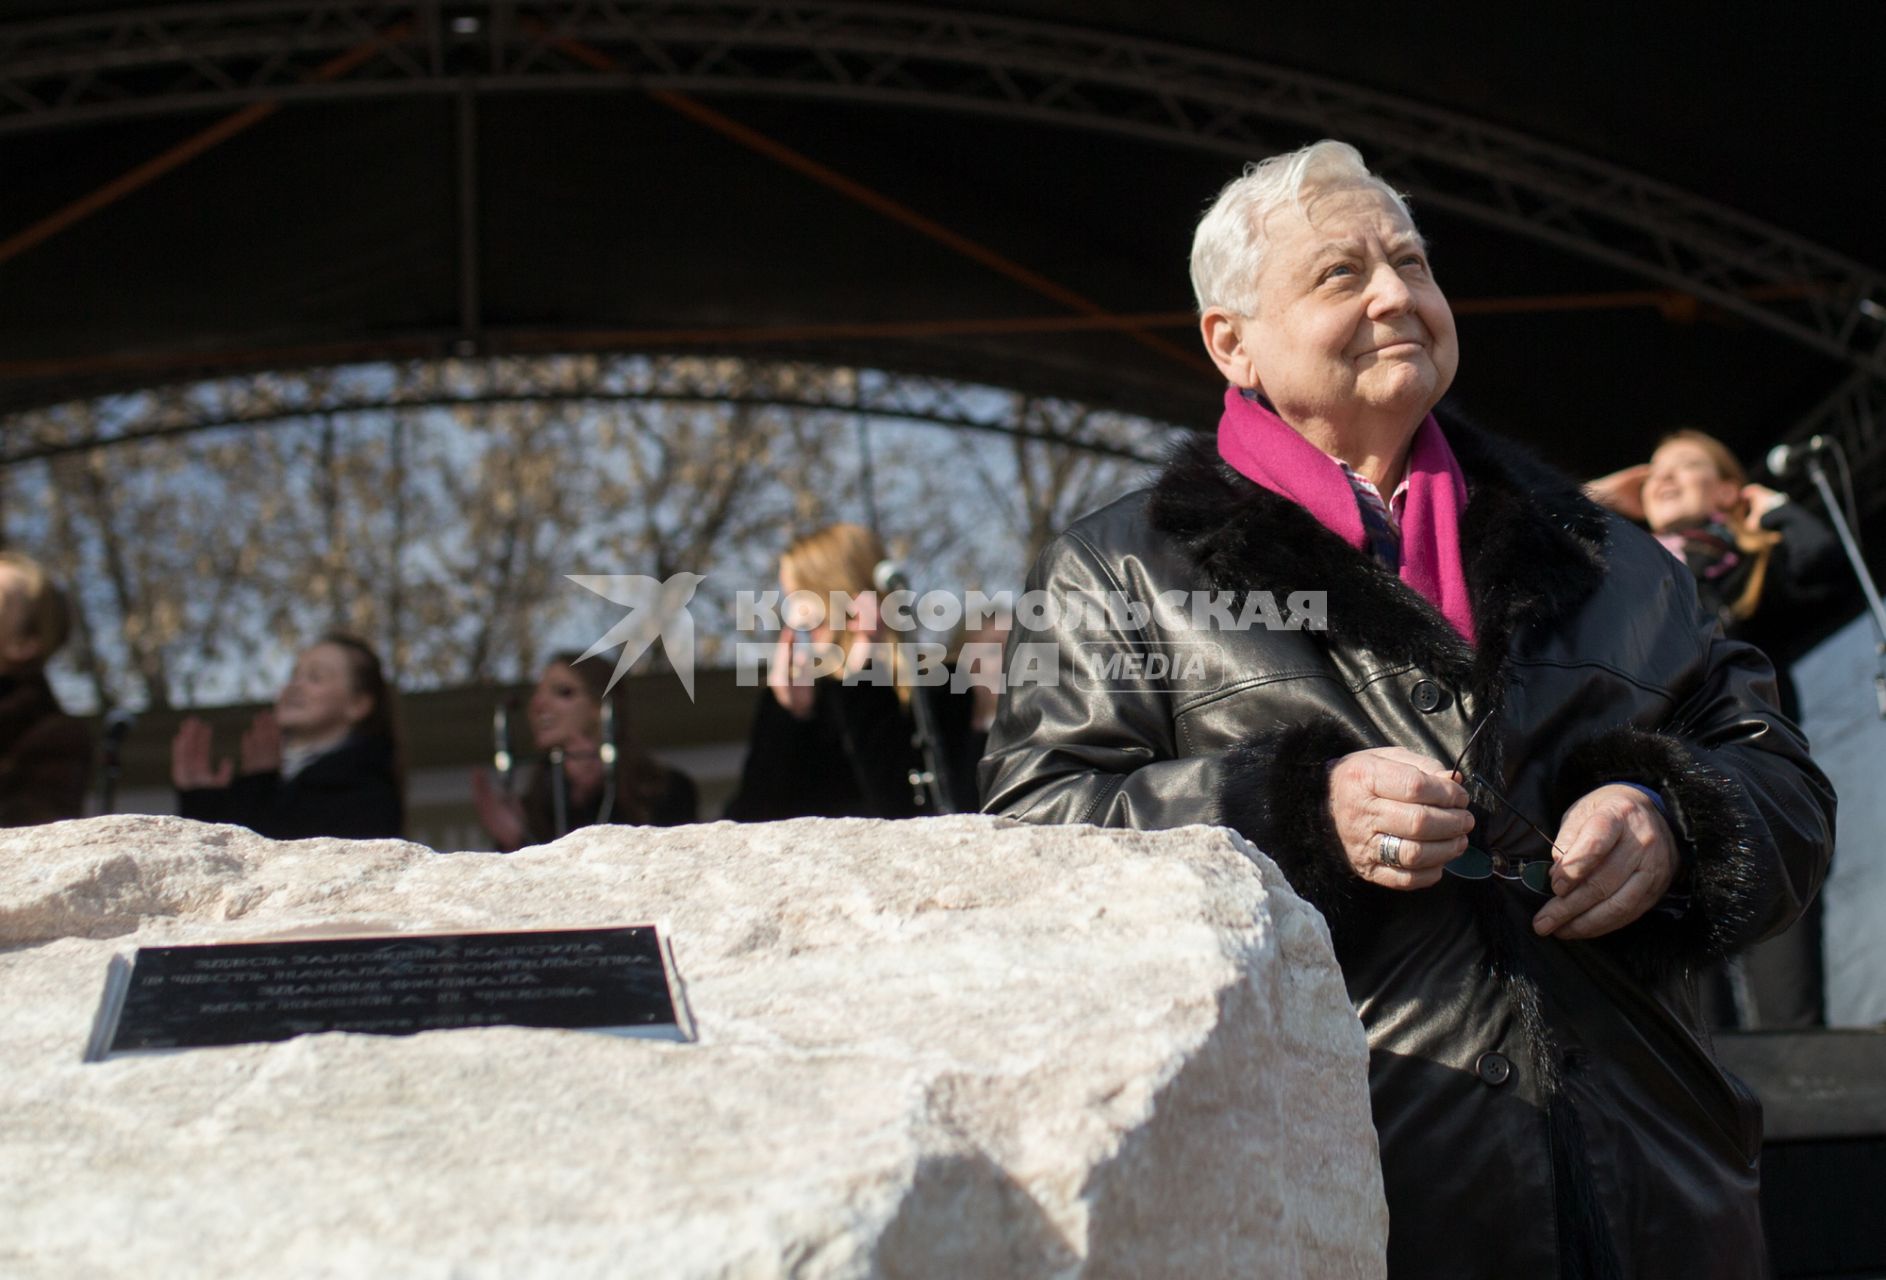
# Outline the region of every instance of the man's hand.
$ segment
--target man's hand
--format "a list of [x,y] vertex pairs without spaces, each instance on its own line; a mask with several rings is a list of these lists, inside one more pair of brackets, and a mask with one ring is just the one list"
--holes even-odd
[[1673,884],[1680,864],[1669,826],[1647,795],[1633,787],[1614,784],[1601,787],[1581,798],[1565,814],[1556,842],[1559,851],[1551,876],[1555,898],[1534,916],[1534,932],[1567,940],[1592,939],[1628,925],[1660,902]]
[[[1443,763],[1400,748],[1375,748],[1344,756],[1330,768],[1330,810],[1347,859],[1360,878],[1389,889],[1427,888],[1440,880],[1444,865],[1465,851],[1474,820],[1468,809],[1469,795]],[[1397,867],[1382,862],[1381,836],[1401,837]]]

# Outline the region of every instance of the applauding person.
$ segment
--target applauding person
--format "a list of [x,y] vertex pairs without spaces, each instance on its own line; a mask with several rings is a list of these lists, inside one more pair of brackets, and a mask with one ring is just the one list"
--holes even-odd
[[[649,757],[629,730],[621,685],[606,692],[610,669],[606,663],[582,662],[575,653],[563,653],[546,663],[528,707],[531,736],[541,758],[522,796],[500,789],[483,769],[473,774],[474,801],[481,821],[499,849],[508,852],[528,844],[551,841],[573,829],[598,823],[674,826],[695,821],[698,791],[690,777]],[[604,744],[613,744],[616,761],[612,779],[603,755]],[[555,794],[561,769],[563,794],[561,822]],[[613,714],[605,722],[604,707],[607,701]]]
[[0,552],[0,826],[23,826],[82,816],[91,762],[91,744],[82,724],[63,712],[44,675],[45,664],[67,637],[68,612],[64,597],[35,560],[17,552]]
[[272,712],[259,713],[241,739],[239,764],[226,758],[213,764],[212,730],[199,717],[186,718],[172,743],[172,776],[183,816],[204,821],[234,823],[279,840],[320,836],[356,838],[397,837],[402,833],[403,811],[391,691],[376,655],[362,640],[332,632],[300,654]]

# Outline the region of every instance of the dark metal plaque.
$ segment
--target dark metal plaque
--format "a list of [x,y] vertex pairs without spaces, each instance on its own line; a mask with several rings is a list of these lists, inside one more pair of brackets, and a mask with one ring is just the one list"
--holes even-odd
[[403,1035],[432,1030],[502,1025],[615,1031],[624,1034],[687,1039],[672,998],[663,943],[652,925],[597,929],[384,936],[139,948],[130,964],[117,970],[87,1056],[283,1040],[301,1034],[332,1031]]

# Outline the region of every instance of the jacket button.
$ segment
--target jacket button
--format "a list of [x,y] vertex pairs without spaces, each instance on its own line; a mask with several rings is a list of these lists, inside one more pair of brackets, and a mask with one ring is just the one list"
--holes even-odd
[[1432,713],[1442,705],[1443,695],[1439,686],[1431,680],[1421,679],[1413,685],[1410,695],[1412,704],[1419,712]]
[[1475,1072],[1487,1084],[1496,1087],[1502,1085],[1510,1078],[1512,1067],[1509,1059],[1497,1052],[1489,1052],[1480,1056],[1476,1063]]

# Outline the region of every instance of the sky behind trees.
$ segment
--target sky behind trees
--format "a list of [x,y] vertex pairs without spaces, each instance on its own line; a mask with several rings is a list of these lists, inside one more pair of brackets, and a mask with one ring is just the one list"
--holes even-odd
[[[791,537],[834,519],[876,523],[918,590],[1018,590],[1035,550],[1075,517],[1146,480],[1144,465],[1036,438],[933,424],[888,413],[874,370],[795,365],[794,405],[739,398],[752,370],[745,361],[695,361],[685,397],[591,398],[649,373],[632,358],[544,357],[492,372],[477,362],[381,365],[258,377],[60,406],[15,418],[8,437],[46,444],[111,438],[118,443],[15,464],[0,474],[5,543],[40,557],[73,594],[79,625],[52,673],[62,696],[74,709],[211,705],[270,697],[297,649],[331,626],[354,631],[378,646],[408,690],[527,678],[551,651],[588,647],[621,613],[564,575],[706,573],[695,607],[704,664],[731,662],[735,593],[774,587],[777,555]],[[991,388],[947,387],[972,418],[1157,455],[1173,429],[1140,419]],[[511,399],[490,397],[493,378],[534,388]],[[256,422],[196,431],[193,424],[252,417]],[[874,412],[816,406],[871,402]],[[720,382],[734,399],[700,396]]]

